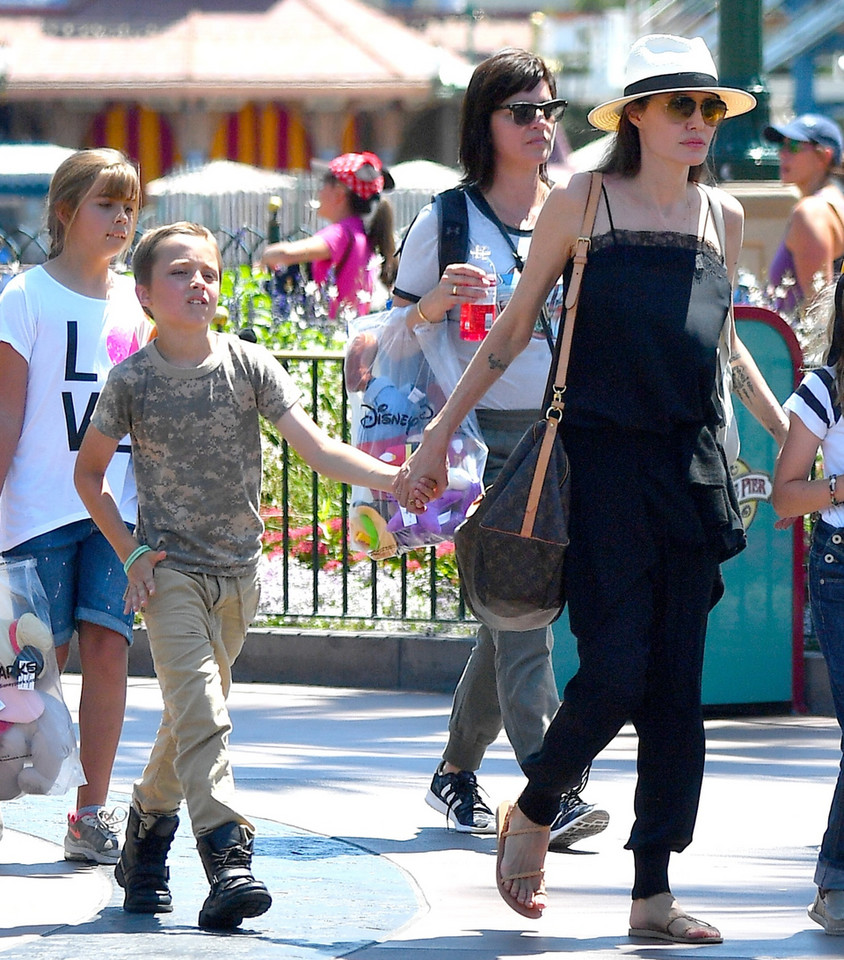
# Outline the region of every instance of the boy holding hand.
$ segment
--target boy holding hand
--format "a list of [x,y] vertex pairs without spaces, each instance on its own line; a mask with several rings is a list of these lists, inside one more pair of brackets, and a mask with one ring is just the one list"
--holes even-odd
[[[137,296],[158,327],[157,338],[113,369],[102,392],[76,462],[75,479],[81,499],[125,566],[128,577],[126,610],[144,611],[151,652],[164,703],[160,728],[143,775],[134,787],[124,847],[116,872],[127,912],[172,912],[166,857],[177,828],[180,803],[185,799],[210,890],[198,917],[201,928],[230,929],[269,910],[271,898],[266,886],[251,874],[254,827],[237,809],[227,742],[231,726],[225,701],[231,684],[231,670],[258,606],[262,524],[259,514],[261,473],[260,414],[270,420],[315,471],[350,484],[389,491],[396,469],[326,435],[301,409],[299,392],[282,366],[264,348],[209,330],[218,303],[221,262],[216,239],[204,226],[185,222],[163,226],[144,234],[133,257]],[[133,537],[120,517],[104,476],[121,437],[131,436],[139,500],[139,520]],[[420,489],[418,511],[429,497]]]

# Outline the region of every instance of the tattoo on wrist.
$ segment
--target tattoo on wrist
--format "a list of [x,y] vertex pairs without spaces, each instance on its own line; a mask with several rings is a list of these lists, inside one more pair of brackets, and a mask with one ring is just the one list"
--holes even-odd
[[501,359],[491,352],[488,356],[488,362],[490,370],[499,370],[503,371],[507,369],[509,364]]

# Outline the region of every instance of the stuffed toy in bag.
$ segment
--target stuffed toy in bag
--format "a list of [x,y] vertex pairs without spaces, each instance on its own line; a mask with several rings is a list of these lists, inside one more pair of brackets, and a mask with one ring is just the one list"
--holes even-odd
[[45,689],[39,689],[39,679],[44,676],[47,665],[52,661],[52,671],[57,679],[53,639],[49,628],[31,613],[25,613],[18,620],[0,623],[0,800],[9,800],[24,794],[49,794],[61,774],[64,762],[77,748],[66,704]]

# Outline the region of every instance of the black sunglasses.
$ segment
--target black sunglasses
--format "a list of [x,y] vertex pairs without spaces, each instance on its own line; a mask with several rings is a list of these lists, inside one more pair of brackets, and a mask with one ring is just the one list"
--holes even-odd
[[543,103],[523,102],[516,102],[499,106],[494,110],[509,110],[516,126],[526,126],[533,122],[538,112],[541,111],[545,119],[556,123],[563,118],[568,104],[567,100],[555,99]]
[[[684,94],[676,94],[671,96],[665,105],[666,112],[671,122],[682,122],[691,118],[698,107],[698,102],[691,96]],[[706,97],[699,104],[704,123],[709,126],[715,127],[726,117],[727,106],[724,101],[716,97]]]

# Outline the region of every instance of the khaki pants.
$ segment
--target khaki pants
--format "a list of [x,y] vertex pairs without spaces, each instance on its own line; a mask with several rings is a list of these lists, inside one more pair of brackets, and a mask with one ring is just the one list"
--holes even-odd
[[242,648],[248,627],[257,610],[260,591],[256,575],[234,578],[187,574],[159,566],[155,572],[155,592],[144,613],[151,653],[164,704],[160,726],[145,770],[134,788],[133,799],[140,812],[171,815],[177,812],[182,800],[186,800],[194,835],[200,837],[225,823],[238,822],[252,830],[252,824],[233,808],[235,788],[228,747],[231,724],[225,701],[231,685],[231,667]]

